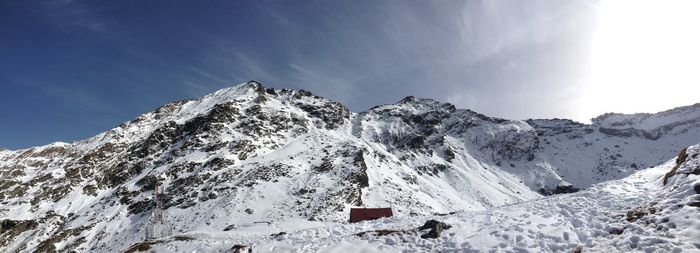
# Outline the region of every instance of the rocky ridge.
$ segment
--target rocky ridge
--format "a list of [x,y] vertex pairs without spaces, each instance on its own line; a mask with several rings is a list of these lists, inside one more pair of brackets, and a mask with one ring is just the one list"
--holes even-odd
[[344,221],[348,208],[359,206],[392,206],[399,215],[426,214],[459,210],[477,210],[536,198],[542,194],[565,193],[597,183],[624,177],[640,169],[656,165],[673,156],[677,150],[700,140],[700,110],[697,105],[655,114],[631,115],[610,114],[598,117],[589,125],[561,119],[518,121],[494,118],[429,99],[407,97],[394,104],[378,106],[364,112],[354,113],[340,103],[316,96],[307,91],[269,88],[253,81],[221,90],[197,100],[179,101],[165,105],[90,139],[73,143],[57,143],[16,151],[0,150],[0,212],[4,218],[0,236],[0,248],[7,251],[122,250],[137,241],[153,207],[151,198],[157,178],[165,178],[166,209],[177,231],[189,231],[203,228],[219,230],[248,222],[302,218],[312,220]]

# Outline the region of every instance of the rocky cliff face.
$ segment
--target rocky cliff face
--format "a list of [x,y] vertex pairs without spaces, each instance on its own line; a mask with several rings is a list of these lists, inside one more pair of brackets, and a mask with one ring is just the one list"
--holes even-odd
[[0,248],[6,251],[96,250],[101,251],[122,250],[137,241],[153,207],[151,199],[157,178],[164,178],[165,206],[176,231],[186,231],[204,228],[218,230],[248,222],[301,218],[315,220],[345,221],[348,208],[359,206],[392,206],[398,215],[425,214],[458,210],[476,210],[536,198],[541,193],[569,192],[599,182],[623,177],[637,170],[663,162],[680,148],[700,141],[700,110],[697,105],[649,115],[602,115],[590,126],[566,120],[539,120],[517,121],[493,118],[432,100],[408,97],[394,104],[378,106],[362,113],[352,113],[342,104],[316,96],[306,91],[268,88],[253,81],[218,91],[199,99],[170,103],[87,140],[71,143],[58,143],[17,151],[0,150],[0,213],[4,220],[0,234]]

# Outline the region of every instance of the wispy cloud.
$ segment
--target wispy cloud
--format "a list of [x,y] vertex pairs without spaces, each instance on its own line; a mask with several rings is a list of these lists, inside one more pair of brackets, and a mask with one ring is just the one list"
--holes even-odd
[[58,20],[58,25],[77,27],[81,28],[96,34],[101,34],[107,31],[108,27],[116,24],[115,20],[110,20],[100,15],[101,10],[99,6],[91,4],[94,3],[89,1],[67,0],[52,0],[44,2],[43,9],[44,13],[53,17]]
[[240,45],[235,37],[220,37],[213,50],[207,51],[202,63],[194,73],[218,83],[230,79],[258,79],[278,85],[307,89],[324,96],[342,101],[355,110],[362,110],[376,104],[392,102],[406,95],[417,95],[449,101],[459,106],[498,116],[518,118],[564,116],[568,111],[545,109],[531,102],[536,96],[538,101],[550,105],[561,105],[572,100],[556,86],[563,84],[576,85],[580,74],[573,70],[586,60],[583,54],[572,54],[567,50],[580,50],[561,45],[585,44],[590,35],[590,26],[594,11],[588,0],[557,2],[541,0],[527,3],[503,1],[412,2],[408,5],[394,2],[315,2],[306,9],[289,12],[284,4],[273,2],[260,2],[256,6],[263,19],[273,21],[281,28],[274,30],[282,40],[274,50],[285,50],[280,54],[269,54],[266,49]]
[[263,60],[252,51],[239,48],[229,42],[219,39],[214,41],[199,54],[198,58],[181,69],[175,70],[181,82],[180,90],[194,98],[221,88],[233,85],[253,79],[261,81],[272,82],[276,82],[280,80],[265,64]]
[[293,8],[284,3],[263,1],[252,4],[258,16],[249,22],[265,22],[265,26],[254,34],[222,34],[208,35],[211,39],[196,49],[196,57],[180,67],[164,67],[177,77],[181,91],[193,97],[236,83],[254,79],[276,86],[306,89],[326,97],[344,102],[354,110],[363,110],[377,104],[393,102],[407,95],[418,95],[452,102],[459,106],[498,116],[516,118],[566,116],[571,108],[558,106],[571,102],[572,95],[559,85],[576,86],[581,78],[581,62],[586,62],[585,48],[590,38],[595,11],[588,0],[578,0],[561,2],[538,0],[526,3],[503,1],[412,2],[408,3],[386,2],[316,2]]

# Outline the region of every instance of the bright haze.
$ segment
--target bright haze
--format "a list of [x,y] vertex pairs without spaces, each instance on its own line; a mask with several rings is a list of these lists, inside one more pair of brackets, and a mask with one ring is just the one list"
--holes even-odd
[[16,149],[58,141],[71,141],[90,137],[165,103],[181,99],[198,97],[225,87],[253,79],[272,87],[302,89],[341,102],[357,112],[379,104],[392,103],[407,95],[433,98],[492,116],[516,119],[539,118],[570,118],[584,122],[604,112],[653,112],[700,102],[699,48],[700,5],[697,1],[504,1],[95,1],[58,0],[54,1],[0,1],[0,147]]

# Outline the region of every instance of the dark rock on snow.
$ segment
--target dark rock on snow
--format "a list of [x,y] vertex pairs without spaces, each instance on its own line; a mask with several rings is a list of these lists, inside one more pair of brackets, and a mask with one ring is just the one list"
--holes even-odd
[[428,233],[421,235],[421,238],[427,239],[430,238],[438,238],[441,232],[444,230],[451,228],[451,226],[447,224],[446,223],[431,219],[427,221],[424,225],[418,228],[420,230],[431,229]]

